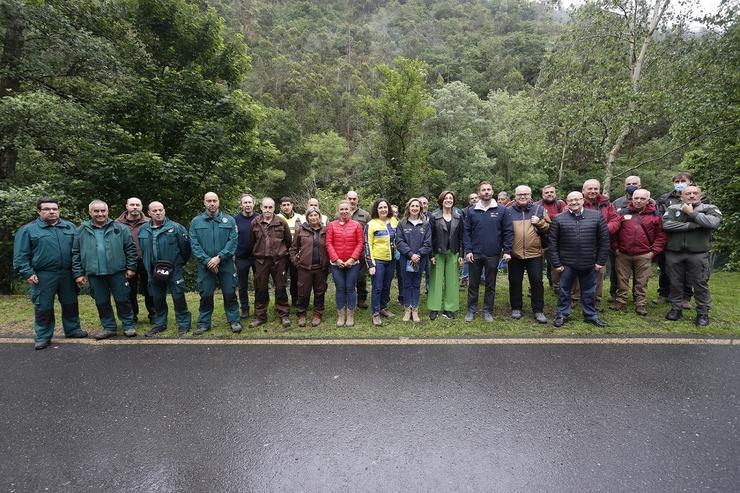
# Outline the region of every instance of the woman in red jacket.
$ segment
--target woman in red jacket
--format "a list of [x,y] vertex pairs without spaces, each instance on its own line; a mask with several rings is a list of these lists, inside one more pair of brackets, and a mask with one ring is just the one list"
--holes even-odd
[[360,269],[359,259],[364,247],[364,235],[362,225],[358,222],[351,219],[350,204],[346,201],[341,201],[338,206],[338,219],[329,223],[326,235],[326,247],[329,257],[332,274],[336,288],[336,305],[338,313],[337,327],[346,326],[350,327],[354,325],[354,312],[357,302],[356,282]]

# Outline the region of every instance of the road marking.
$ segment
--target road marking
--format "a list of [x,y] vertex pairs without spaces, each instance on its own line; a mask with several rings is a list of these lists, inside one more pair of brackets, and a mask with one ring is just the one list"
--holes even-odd
[[[363,346],[390,345],[719,345],[736,346],[740,345],[740,340],[725,338],[655,337],[634,338],[612,337],[581,338],[575,337],[520,338],[401,338],[361,339],[237,339],[197,339],[193,338],[179,339],[110,339],[99,341],[92,339],[55,339],[52,344],[106,345],[276,345],[321,346],[352,345]],[[0,338],[0,344],[32,344],[33,338]]]

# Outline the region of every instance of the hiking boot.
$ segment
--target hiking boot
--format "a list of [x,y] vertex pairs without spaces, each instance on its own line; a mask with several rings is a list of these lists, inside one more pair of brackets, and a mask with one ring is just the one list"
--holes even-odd
[[374,326],[381,326],[382,324],[381,317],[380,319],[380,314],[377,313],[372,315],[372,322]]
[[94,339],[99,340],[101,340],[109,338],[116,336],[116,332],[112,331],[102,330],[93,335]]
[[411,310],[411,319],[412,319],[414,323],[420,323],[421,321],[418,311],[418,309],[414,308],[413,308]]
[[516,320],[521,319],[523,315],[521,310],[512,310],[511,314],[511,318]]
[[305,313],[302,313],[298,315],[298,326],[301,327],[305,327],[307,322],[307,318]]
[[411,307],[406,307],[402,319],[403,322],[407,322],[411,320]]
[[311,325],[312,327],[316,327],[321,323],[322,317],[320,314],[314,312],[311,321]]
[[136,330],[134,327],[131,327],[124,329],[124,335],[128,337],[134,337],[137,335]]
[[689,300],[683,300],[681,304],[681,308],[687,310],[693,309],[692,308],[692,306]]
[[145,337],[153,337],[160,332],[166,331],[166,327],[153,327],[152,329],[145,333]]
[[288,328],[291,326],[291,322],[289,317],[284,317],[281,319],[281,323],[282,327],[287,329]]
[[645,316],[647,315],[647,311],[645,306],[636,306],[635,309],[636,314],[640,316]]
[[491,312],[485,311],[484,311],[483,315],[484,321],[489,322],[493,322],[493,317]]
[[336,326],[339,327],[345,326],[346,315],[348,310],[346,308],[342,308],[337,310],[337,317]]
[[669,312],[666,314],[665,319],[671,321],[676,321],[681,319],[682,317],[682,311],[681,309],[671,308]]
[[615,311],[621,311],[625,308],[625,304],[621,303],[615,301],[610,304],[609,309]]
[[254,329],[266,323],[266,320],[256,318],[252,320],[249,325],[250,329]]
[[386,308],[384,308],[379,311],[379,314],[387,318],[392,318],[396,316]]
[[88,334],[85,330],[79,329],[69,334],[65,334],[65,338],[85,338],[89,335]]
[[354,325],[354,310],[351,310],[347,309],[346,312],[346,317],[345,326],[348,327],[353,327]]
[[545,324],[549,322],[545,315],[542,312],[538,312],[534,314],[534,317],[537,322],[541,324]]
[[357,308],[366,309],[368,308],[368,304],[367,304],[366,300],[358,300],[357,304]]
[[473,309],[469,309],[466,314],[465,319],[466,322],[471,322],[474,320],[475,310]]
[[697,314],[695,321],[695,325],[703,327],[709,325],[709,322],[710,323],[708,314],[704,313],[699,313],[701,314]]
[[231,325],[230,326],[232,333],[240,333],[242,330],[242,326],[240,322],[233,322],[229,324]]
[[195,330],[193,334],[196,335],[200,335],[206,332],[211,330],[211,328],[207,326],[198,326]]
[[553,322],[553,326],[557,328],[559,328],[563,326],[568,320],[568,318],[561,316],[557,316]]
[[242,309],[240,315],[240,317],[242,320],[250,318],[249,317],[249,309]]

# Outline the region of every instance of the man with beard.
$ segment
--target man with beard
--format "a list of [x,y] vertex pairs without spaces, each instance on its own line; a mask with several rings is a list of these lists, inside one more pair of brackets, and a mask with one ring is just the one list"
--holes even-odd
[[249,296],[248,287],[250,269],[255,276],[255,262],[250,237],[251,224],[253,219],[258,215],[254,213],[255,198],[251,195],[246,193],[240,197],[240,206],[241,212],[234,216],[238,232],[238,240],[235,255],[238,280],[239,285],[238,290],[241,307],[241,318],[245,319],[249,317]]
[[511,254],[513,242],[513,233],[512,218],[509,209],[501,206],[493,199],[493,190],[491,182],[481,180],[478,191],[479,200],[474,206],[470,206],[464,220],[463,241],[466,261],[470,264],[468,295],[468,308],[465,321],[469,322],[473,320],[477,309],[480,280],[484,269],[486,274],[483,314],[485,321],[489,322],[493,321],[493,312],[495,293],[497,267],[501,256],[507,263],[511,258]]
[[141,200],[135,197],[131,197],[126,201],[125,210],[115,221],[128,227],[135,245],[137,254],[137,264],[135,276],[129,279],[130,289],[130,299],[134,317],[134,323],[138,322],[139,307],[138,302],[138,293],[143,292],[149,322],[153,324],[155,313],[153,299],[147,288],[148,282],[148,275],[142,261],[142,253],[138,235],[141,226],[145,224],[148,220],[147,216],[143,213],[143,206]]
[[[549,218],[552,220],[559,214],[568,208],[563,200],[558,199],[556,189],[554,185],[548,184],[541,189],[541,200],[535,203],[535,205],[541,205],[547,213]],[[546,263],[546,273],[549,285],[557,294],[559,291],[559,272],[552,267],[548,250],[544,256]]]
[[210,330],[214,304],[214,293],[217,279],[221,287],[226,317],[232,332],[239,333],[242,329],[236,293],[237,280],[233,258],[237,244],[238,234],[234,218],[219,211],[220,202],[218,195],[212,192],[204,194],[205,212],[193,218],[189,230],[192,252],[198,261],[197,284],[200,295],[200,306],[195,335],[199,335]]

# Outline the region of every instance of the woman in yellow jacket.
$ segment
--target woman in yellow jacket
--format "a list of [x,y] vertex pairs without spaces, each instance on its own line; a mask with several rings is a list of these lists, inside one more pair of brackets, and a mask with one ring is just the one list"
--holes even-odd
[[390,203],[384,199],[377,199],[373,204],[371,210],[371,218],[365,229],[365,255],[369,273],[372,279],[372,292],[371,305],[373,325],[378,326],[382,325],[380,316],[391,317],[395,316],[388,309],[390,298],[390,289],[395,269],[396,256],[395,239],[398,220],[390,215]]

